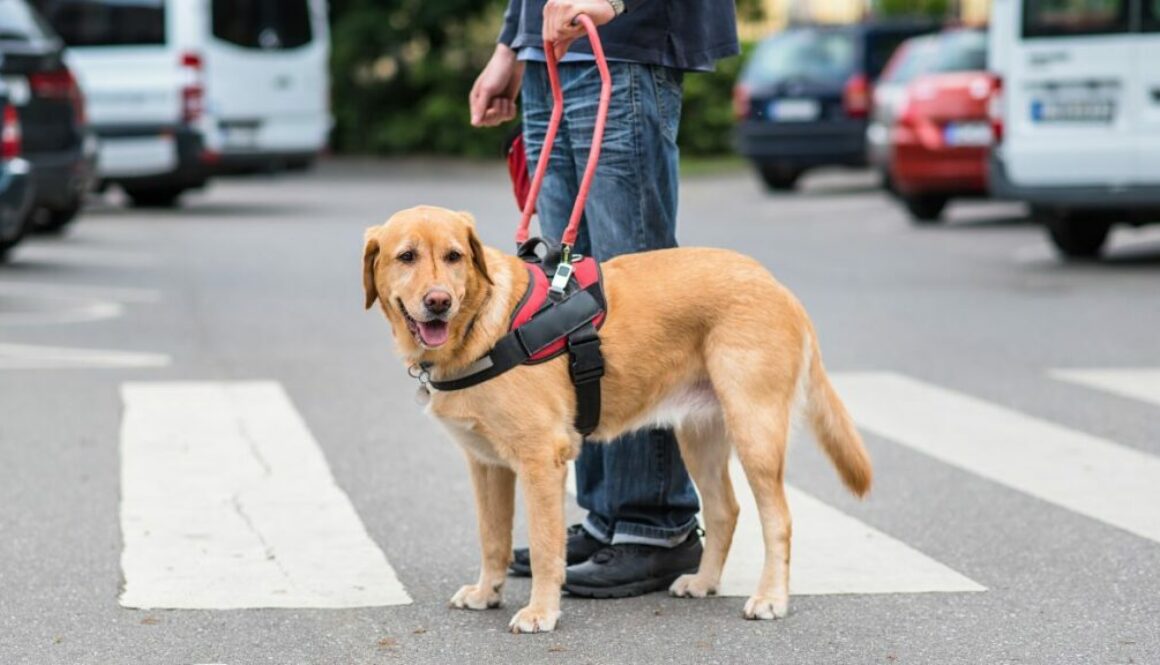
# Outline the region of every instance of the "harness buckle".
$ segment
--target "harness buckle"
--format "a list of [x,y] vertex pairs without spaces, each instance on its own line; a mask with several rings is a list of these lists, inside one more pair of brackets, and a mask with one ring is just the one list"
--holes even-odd
[[603,356],[600,350],[600,339],[594,326],[590,324],[569,335],[567,343],[570,361],[569,367],[571,379],[574,385],[583,384],[598,380],[604,375],[604,363]]

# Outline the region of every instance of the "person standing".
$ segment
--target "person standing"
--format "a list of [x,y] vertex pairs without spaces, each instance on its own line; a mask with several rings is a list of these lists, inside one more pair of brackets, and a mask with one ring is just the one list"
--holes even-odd
[[[725,0],[510,0],[495,51],[476,81],[469,98],[472,125],[495,126],[518,116],[517,93],[522,97],[524,139],[530,171],[539,161],[553,104],[543,49],[544,39],[554,42],[566,106],[536,206],[544,238],[558,243],[568,222],[591,145],[601,82],[583,27],[574,20],[583,13],[597,25],[612,77],[612,96],[601,154],[573,251],[604,262],[618,255],[675,246],[678,193],[678,132],[682,101],[682,84],[685,71],[710,71],[718,59],[739,53],[734,2]],[[575,464],[578,504],[589,512],[583,523],[568,529],[566,590],[575,595],[600,598],[633,596],[665,588],[679,575],[697,570],[702,548],[697,530],[698,499],[670,429],[650,429],[630,434],[607,444],[585,443]],[[513,552],[512,574],[531,574],[527,548]]]

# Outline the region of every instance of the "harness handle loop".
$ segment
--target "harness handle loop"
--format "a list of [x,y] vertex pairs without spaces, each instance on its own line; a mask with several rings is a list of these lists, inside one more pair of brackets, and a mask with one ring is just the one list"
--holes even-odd
[[[599,159],[611,95],[611,77],[595,24],[588,15],[580,14],[575,18],[586,30],[600,76],[602,84],[592,142],[585,170],[570,219],[561,240],[566,255],[571,252],[567,250],[575,243],[589,190]],[[516,233],[516,241],[519,246],[528,239],[530,222],[550,157],[563,112],[563,95],[559,79],[558,64],[554,49],[554,42],[544,40],[544,51],[553,97],[553,109],[533,179],[524,204],[521,220]]]

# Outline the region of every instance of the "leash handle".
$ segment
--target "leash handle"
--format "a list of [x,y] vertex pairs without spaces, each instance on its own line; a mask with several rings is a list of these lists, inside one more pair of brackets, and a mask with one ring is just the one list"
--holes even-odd
[[[575,18],[586,30],[602,83],[592,142],[585,170],[570,219],[561,240],[567,254],[577,238],[580,222],[599,158],[611,96],[611,77],[595,24],[588,16],[581,14]],[[550,158],[554,142],[563,115],[563,95],[559,79],[558,65],[553,42],[545,40],[544,51],[553,97],[553,109],[533,179],[524,204],[521,220],[516,233],[517,246],[528,239],[531,218],[535,211],[535,205]]]

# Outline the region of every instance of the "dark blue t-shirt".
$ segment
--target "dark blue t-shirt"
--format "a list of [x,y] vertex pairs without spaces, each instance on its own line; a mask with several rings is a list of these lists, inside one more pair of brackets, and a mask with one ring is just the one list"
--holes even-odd
[[[685,70],[709,71],[716,61],[739,53],[735,8],[733,0],[626,0],[627,11],[607,24],[598,28],[605,54],[611,59],[659,65]],[[499,41],[517,50],[528,47],[542,48],[542,12],[546,0],[509,0]],[[586,37],[572,44],[570,52],[591,54],[591,48]]]

